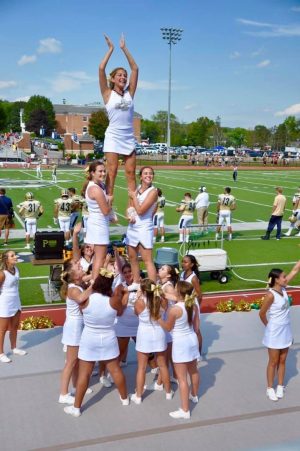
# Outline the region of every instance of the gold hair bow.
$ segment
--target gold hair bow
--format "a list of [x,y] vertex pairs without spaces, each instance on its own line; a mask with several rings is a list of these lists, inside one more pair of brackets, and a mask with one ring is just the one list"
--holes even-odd
[[102,276],[108,278],[112,278],[114,276],[113,272],[109,272],[106,268],[100,268],[99,273]]
[[175,270],[176,275],[180,274],[179,273],[179,271],[176,267],[174,268]]
[[61,274],[60,278],[63,283],[67,282],[64,280],[64,279],[67,274],[67,272],[66,271],[62,271]]
[[163,292],[161,287],[162,286],[158,285],[151,284],[151,292],[153,292],[154,296],[159,296],[157,297],[161,296]]
[[195,303],[195,295],[193,294],[191,295],[185,295],[184,302],[185,302],[185,306],[188,307],[192,307]]

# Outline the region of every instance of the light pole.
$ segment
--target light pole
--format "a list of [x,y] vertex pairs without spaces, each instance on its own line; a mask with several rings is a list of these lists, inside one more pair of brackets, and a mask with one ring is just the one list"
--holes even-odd
[[162,36],[163,39],[166,40],[169,47],[169,76],[168,99],[168,106],[167,129],[167,162],[171,161],[170,160],[171,133],[170,121],[171,107],[171,54],[172,44],[176,44],[177,42],[181,40],[181,36],[183,32],[183,29],[171,28],[161,28]]

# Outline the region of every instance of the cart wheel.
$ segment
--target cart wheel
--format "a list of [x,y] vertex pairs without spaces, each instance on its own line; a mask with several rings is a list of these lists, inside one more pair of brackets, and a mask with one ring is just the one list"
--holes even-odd
[[225,274],[221,274],[218,279],[220,284],[226,284],[228,281],[228,276]]
[[218,271],[212,271],[210,274],[211,279],[214,280],[218,280],[221,275],[222,274]]

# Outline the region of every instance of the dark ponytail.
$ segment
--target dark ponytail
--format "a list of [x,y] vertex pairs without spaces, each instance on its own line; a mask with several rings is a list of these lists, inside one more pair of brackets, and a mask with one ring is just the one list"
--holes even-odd
[[269,272],[268,277],[268,284],[270,288],[274,287],[275,283],[276,283],[276,279],[278,279],[283,272],[283,270],[276,268],[274,268]]
[[196,259],[194,255],[190,254],[186,254],[188,255],[184,256],[189,258],[192,265],[192,270],[195,274],[199,280],[200,284],[201,282],[200,277],[200,273],[198,268],[198,264]]

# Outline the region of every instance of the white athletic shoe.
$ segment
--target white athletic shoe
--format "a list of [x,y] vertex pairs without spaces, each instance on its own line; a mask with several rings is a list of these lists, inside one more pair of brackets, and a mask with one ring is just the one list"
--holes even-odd
[[70,393],[64,395],[60,394],[58,402],[61,404],[74,404],[75,399],[73,395],[72,397]]
[[284,396],[285,387],[281,385],[278,385],[276,391],[276,395],[278,399],[282,399]]
[[3,353],[3,354],[0,355],[0,362],[3,363],[10,363],[12,361],[7,355]]
[[73,406],[68,406],[64,408],[64,412],[67,414],[72,415],[74,417],[79,417],[81,414],[80,408],[77,408]]
[[174,395],[174,391],[172,390],[168,393],[166,393],[166,400],[172,400],[172,399]]
[[197,404],[199,400],[198,396],[193,396],[190,392],[189,398],[192,402],[196,404],[196,402]]
[[155,380],[154,382],[146,386],[146,390],[161,391],[163,391],[164,387],[163,389],[163,384],[159,385]]
[[121,402],[123,406],[128,406],[130,402],[129,399],[129,397],[128,397],[125,399],[123,399],[120,397]]
[[180,408],[177,410],[169,413],[169,414],[172,418],[177,419],[190,419],[190,411],[185,412]]
[[127,287],[128,291],[128,292],[132,292],[137,291],[140,289],[140,284],[138,283],[133,282],[132,284]]
[[164,242],[165,240],[163,235],[160,240],[160,242]]
[[290,235],[291,237],[291,232],[287,232],[282,235],[289,237]]
[[12,350],[13,354],[17,355],[22,356],[26,355],[27,353],[26,351],[18,348],[15,348]]
[[142,401],[142,398],[137,396],[136,393],[130,395],[130,400],[135,403],[135,404],[140,405]]
[[26,249],[30,249],[30,244],[26,244],[24,248]]
[[[88,387],[85,393],[85,395],[88,395],[94,392],[93,391],[90,387]],[[72,388],[71,393],[70,391],[71,396],[75,396],[76,392],[76,388]]]
[[274,389],[272,388],[267,388],[266,394],[269,399],[273,401],[278,401],[278,397],[277,396]]
[[101,376],[99,380],[99,381],[104,387],[108,388],[112,386],[112,384],[109,379],[105,376]]

